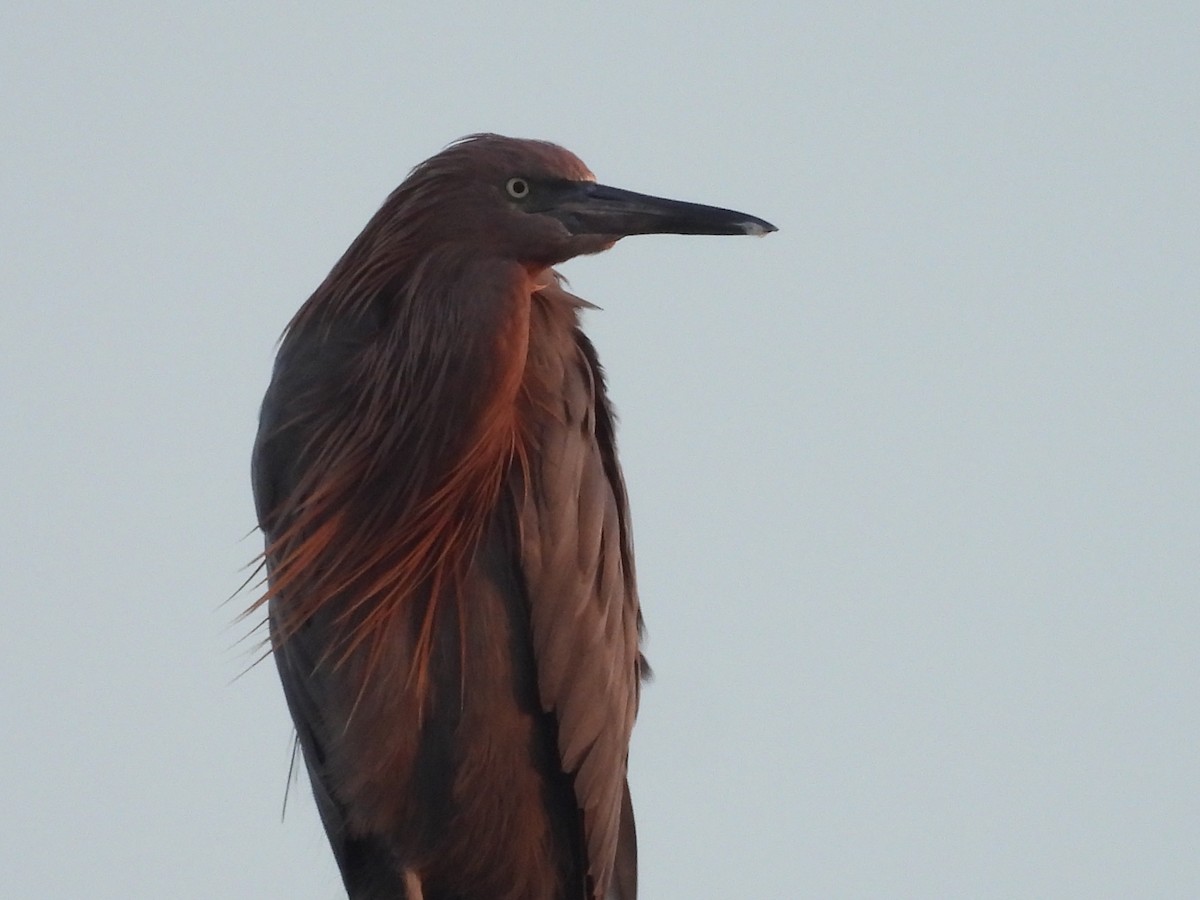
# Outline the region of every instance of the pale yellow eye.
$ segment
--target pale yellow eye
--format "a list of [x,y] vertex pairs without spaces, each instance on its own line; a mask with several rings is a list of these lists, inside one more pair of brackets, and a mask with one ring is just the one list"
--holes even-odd
[[508,180],[506,184],[506,191],[513,199],[524,199],[530,192],[530,186],[527,180],[523,178],[516,177]]

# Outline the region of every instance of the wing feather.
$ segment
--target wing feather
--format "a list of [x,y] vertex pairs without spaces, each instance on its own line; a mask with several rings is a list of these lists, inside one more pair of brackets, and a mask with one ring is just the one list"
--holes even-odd
[[564,770],[573,776],[576,798],[582,814],[589,873],[594,900],[609,897],[624,816],[628,744],[638,703],[640,619],[624,489],[612,439],[612,416],[604,394],[603,377],[591,346],[575,326],[575,304],[554,285],[535,296],[534,335],[540,326],[551,338],[542,349],[533,341],[529,361],[546,402],[535,398],[528,482],[520,509],[523,568],[527,585],[539,691],[543,707],[557,717],[559,752]]

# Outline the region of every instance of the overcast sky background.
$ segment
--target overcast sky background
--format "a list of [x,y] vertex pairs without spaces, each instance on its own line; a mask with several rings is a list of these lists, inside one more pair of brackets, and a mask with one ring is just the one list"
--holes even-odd
[[631,754],[644,898],[1200,897],[1200,10],[1195,3],[787,3],[426,4],[5,4],[0,12],[0,352],[3,651],[0,655],[0,892],[9,897],[332,899],[344,896],[304,780],[280,823],[291,736],[273,664],[236,678],[254,656],[234,618],[250,596],[226,604],[258,550],[247,469],[257,412],[281,329],[407,169],[460,135],[483,130],[554,140],[577,152],[607,184],[745,209],[781,227],[770,239],[646,237],[563,267],[577,292],[605,308],[586,317],[619,407],[654,682],[646,692]]

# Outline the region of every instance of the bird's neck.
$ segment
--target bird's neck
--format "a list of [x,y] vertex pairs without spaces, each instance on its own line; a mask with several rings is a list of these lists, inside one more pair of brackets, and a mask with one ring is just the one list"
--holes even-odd
[[[418,696],[425,696],[426,678],[439,605],[455,596],[480,536],[494,510],[507,473],[521,454],[519,409],[530,343],[531,296],[539,285],[528,268],[508,261],[459,255],[449,249],[421,258],[409,271],[388,276],[389,289],[355,305],[330,297],[324,309],[311,308],[303,328],[325,328],[334,318],[359,317],[369,337],[355,348],[343,394],[350,402],[332,426],[319,487],[320,503],[309,502],[281,543],[295,543],[296,561],[338,557],[337,571],[351,574],[350,580],[291,592],[306,599],[286,617],[288,628],[298,627],[327,603],[338,604],[338,595],[358,597],[338,657],[360,659],[369,669],[385,652],[387,625],[401,606],[417,604],[411,676]],[[323,567],[296,564],[296,572],[319,573]]]

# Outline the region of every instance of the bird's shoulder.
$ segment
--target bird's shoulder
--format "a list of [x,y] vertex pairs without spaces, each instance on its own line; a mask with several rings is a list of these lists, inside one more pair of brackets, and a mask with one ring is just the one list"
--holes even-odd
[[260,410],[258,426],[251,459],[251,481],[260,526],[269,531],[271,514],[291,491],[305,466],[305,452],[318,449],[311,446],[309,439],[320,424],[317,418],[341,416],[353,407],[353,399],[349,394],[353,368],[365,349],[378,340],[383,328],[383,316],[369,308],[364,314],[321,322],[302,328],[290,327],[282,339]]

